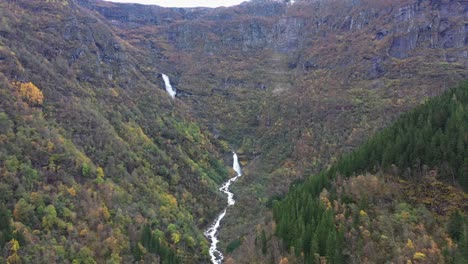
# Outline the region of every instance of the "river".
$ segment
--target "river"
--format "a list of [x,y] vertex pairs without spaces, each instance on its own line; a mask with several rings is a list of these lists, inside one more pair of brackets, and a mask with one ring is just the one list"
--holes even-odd
[[211,262],[214,264],[221,264],[224,257],[221,251],[216,247],[219,241],[217,235],[218,237],[218,231],[221,225],[221,221],[225,216],[227,209],[231,206],[235,204],[234,195],[229,189],[230,185],[236,181],[242,174],[241,168],[238,159],[237,154],[233,151],[233,168],[236,173],[236,176],[231,178],[222,185],[219,190],[223,192],[227,195],[227,205],[224,209],[218,216],[215,220],[213,224],[205,231],[205,235],[211,242],[209,253],[211,257]]

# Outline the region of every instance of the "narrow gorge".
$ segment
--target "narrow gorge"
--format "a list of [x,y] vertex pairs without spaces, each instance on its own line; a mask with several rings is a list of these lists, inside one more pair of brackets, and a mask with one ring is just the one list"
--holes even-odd
[[222,211],[211,226],[205,231],[205,235],[211,242],[210,250],[209,251],[212,264],[221,264],[224,257],[221,251],[217,247],[218,242],[219,242],[218,238],[218,234],[221,223],[221,221],[225,216],[227,209],[235,204],[234,195],[233,193],[229,191],[229,187],[240,177],[242,176],[241,168],[238,160],[237,153],[233,152],[233,169],[236,173],[236,176],[231,178],[222,185],[219,190],[223,192],[227,195],[227,204],[226,208]]

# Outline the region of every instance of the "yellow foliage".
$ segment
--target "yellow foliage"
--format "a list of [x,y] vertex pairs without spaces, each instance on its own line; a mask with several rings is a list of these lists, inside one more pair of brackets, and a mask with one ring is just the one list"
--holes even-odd
[[103,170],[102,167],[98,167],[96,170],[97,178],[102,178],[100,179],[104,178],[105,175]]
[[119,92],[114,88],[110,88],[110,90],[111,96],[116,97],[120,96],[119,95]]
[[410,249],[414,249],[414,245],[411,239],[408,239],[406,246],[406,247]]
[[10,250],[12,251],[12,255],[10,255],[7,259],[7,264],[22,263],[21,258],[18,256],[17,251],[18,251],[20,247],[19,243],[16,239],[12,239],[10,242],[11,245]]
[[146,248],[139,242],[138,241],[138,245],[139,251],[143,254],[141,255],[145,255],[147,252]]
[[288,264],[289,262],[287,258],[282,258],[280,262],[278,263],[281,264]]
[[18,251],[20,247],[19,244],[19,243],[16,239],[13,239],[9,242],[11,243],[11,247],[10,250],[14,252]]
[[174,233],[172,233],[171,238],[174,244],[176,244],[180,242],[180,234],[176,232]]
[[120,247],[118,239],[117,239],[113,236],[109,236],[105,241],[106,244],[108,248],[109,248],[114,252],[118,252],[120,251]]
[[85,228],[83,229],[79,232],[79,235],[84,237],[85,235],[86,237],[89,232],[88,229]]
[[14,253],[10,256],[7,259],[7,264],[17,264],[22,263],[21,259],[16,252]]
[[76,190],[72,187],[68,188],[67,189],[68,193],[72,196],[74,196],[72,197],[76,196]]
[[53,152],[53,151],[55,148],[54,142],[53,144],[50,140],[49,142],[48,140],[47,147],[48,152]]
[[74,228],[73,224],[69,223],[67,225],[67,231],[70,235],[74,230]]
[[161,206],[159,210],[161,215],[169,215],[170,213],[170,208],[169,208],[166,206]]
[[177,204],[177,200],[173,195],[169,194],[162,194],[162,201],[165,205],[170,207],[171,209],[177,207],[178,203]]
[[108,210],[107,206],[103,205],[103,207],[101,209],[102,216],[103,216],[105,220],[109,220],[111,215],[110,214],[109,210]]
[[454,247],[453,246],[453,242],[451,238],[447,237],[445,239],[447,243],[447,247],[450,248]]
[[423,260],[427,257],[426,256],[424,253],[420,252],[415,252],[413,256],[413,259],[418,260]]
[[122,257],[118,254],[120,253],[114,252],[111,255],[111,257],[108,263],[114,263],[119,264],[117,263],[122,263]]
[[325,205],[327,209],[330,209],[332,207],[331,204],[331,203],[327,197],[323,196],[324,197],[320,197],[321,202]]
[[19,91],[19,94],[22,98],[24,100],[29,104],[33,106],[38,106],[42,105],[44,97],[42,91],[35,85],[31,82],[25,83],[14,82],[13,85],[16,86]]
[[371,234],[370,231],[369,231],[366,229],[362,231],[362,234],[364,238],[370,238]]
[[170,200],[169,201],[171,206],[176,207],[177,207],[177,199],[175,197],[171,195],[170,198]]
[[364,210],[360,210],[360,212],[359,213],[361,218],[366,217],[368,217],[367,211],[366,213]]

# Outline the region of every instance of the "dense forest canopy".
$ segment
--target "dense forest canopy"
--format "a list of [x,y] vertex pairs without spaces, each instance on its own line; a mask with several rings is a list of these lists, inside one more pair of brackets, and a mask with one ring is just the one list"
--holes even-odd
[[[465,263],[468,259],[468,219],[466,215],[468,199],[463,191],[453,192],[448,185],[460,186],[466,192],[468,176],[468,128],[466,124],[468,117],[468,82],[448,91],[439,97],[432,99],[413,110],[400,116],[395,123],[376,135],[352,152],[343,156],[328,169],[310,177],[303,183],[299,184],[292,189],[285,199],[274,205],[275,218],[278,224],[277,235],[284,239],[286,249],[292,248],[297,256],[303,254],[304,262],[313,263],[323,258],[332,263],[357,262],[364,258],[372,262],[389,261],[411,261],[448,262]],[[428,236],[432,246],[414,244],[418,235]],[[448,237],[460,243],[458,249],[445,241]],[[436,233],[437,229],[447,227],[446,234]],[[446,220],[450,218],[448,226],[444,226],[445,221],[437,222],[437,218]],[[403,255],[399,255],[407,246],[409,251]],[[392,242],[388,244],[389,234],[393,235]],[[378,178],[368,173],[379,174]],[[379,249],[383,252],[372,252]],[[418,231],[416,225],[421,225]],[[387,229],[399,230],[395,232]],[[384,248],[391,248],[390,252]]]

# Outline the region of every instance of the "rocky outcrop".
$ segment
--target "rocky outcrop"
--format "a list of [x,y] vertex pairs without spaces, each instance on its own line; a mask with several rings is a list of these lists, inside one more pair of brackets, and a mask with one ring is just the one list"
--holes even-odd
[[411,52],[420,47],[433,49],[438,48],[446,49],[457,48],[464,48],[468,33],[464,20],[468,9],[464,1],[434,1],[430,2],[419,2],[402,7],[398,9],[394,16],[397,24],[392,28],[393,38],[389,51],[390,55],[397,58],[404,58],[409,57]]
[[211,9],[207,8],[166,8],[154,5],[130,4],[115,3],[98,0],[99,1],[89,0],[76,0],[80,5],[92,10],[99,12],[103,16],[112,23],[122,27],[136,27],[146,25],[167,25],[182,20],[194,20],[199,18],[208,13]]

